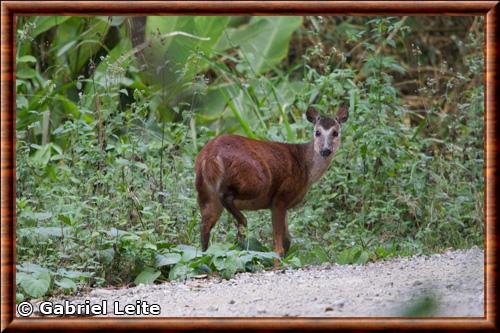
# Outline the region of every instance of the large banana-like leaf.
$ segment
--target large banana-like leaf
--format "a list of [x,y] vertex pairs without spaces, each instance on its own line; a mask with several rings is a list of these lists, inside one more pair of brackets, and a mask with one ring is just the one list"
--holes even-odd
[[[276,66],[287,54],[290,40],[293,33],[302,23],[302,17],[252,17],[249,22],[234,28],[228,28],[214,48],[219,52],[223,52],[233,48],[239,48],[243,51],[244,61],[248,60],[249,64],[256,73],[262,73]],[[234,119],[240,124],[239,129],[244,128],[242,121],[250,123],[258,123],[263,114],[256,107],[255,101],[252,102],[250,97],[235,86],[234,81],[218,87],[210,87],[206,96],[202,97],[197,109],[197,122],[205,124],[213,122],[223,117],[225,125],[219,130],[232,131],[227,127],[231,127]],[[241,116],[241,120],[235,115],[235,111],[228,107],[227,98],[232,101],[233,106]],[[217,129],[220,126],[216,124]],[[273,101],[279,103],[281,101]]]
[[144,50],[144,54],[148,71],[146,72],[151,75],[148,78],[151,82],[170,86],[174,83],[177,85],[181,83],[189,82],[197,72],[204,68],[196,59],[192,58],[193,53],[198,52],[202,52],[206,55],[210,54],[213,47],[218,41],[227,25],[230,17],[214,16],[152,16],[147,18],[145,32],[146,42],[150,45]]
[[[72,17],[59,25],[54,40],[54,45],[58,46],[56,51],[57,59],[57,65],[63,67],[68,66],[72,76],[75,78],[82,68],[97,51],[103,46],[104,38],[110,26],[107,21],[97,17],[82,18],[80,17]],[[99,62],[96,58],[94,62]]]
[[36,37],[40,34],[58,25],[63,23],[67,20],[71,18],[71,16],[39,16],[34,18],[32,22],[34,27],[30,37],[34,38]]
[[[286,80],[275,87],[276,100],[272,94],[266,97],[259,93],[255,97],[263,103],[262,108],[256,108],[255,103],[248,94],[243,93],[243,90],[234,83],[210,87],[205,96],[201,96],[196,109],[196,120],[198,124],[209,125],[218,133],[223,132],[234,132],[251,137],[258,137],[270,139],[277,139],[269,137],[265,130],[266,125],[261,122],[261,118],[274,118],[273,124],[277,126],[282,126],[282,137],[290,142],[294,142],[295,138],[292,128],[287,128],[286,116],[282,112],[289,112],[290,108],[290,104],[303,88],[303,83],[299,81],[290,81]],[[253,129],[261,129],[257,133]]]
[[239,47],[255,72],[260,73],[266,72],[282,61],[287,54],[290,40],[294,31],[302,25],[302,17],[274,16],[272,17],[252,17],[249,23],[238,28],[228,29],[227,35],[225,33],[215,48],[219,51],[223,51],[235,47]]
[[194,81],[196,74],[205,70],[209,66],[194,55],[199,52],[205,57],[210,57],[213,47],[217,43],[230,20],[230,17],[212,16],[152,16],[137,24],[145,24],[145,26],[133,27],[132,33],[140,42],[134,46],[141,72],[141,78],[151,91],[156,91],[155,96],[151,101],[152,111],[162,113],[162,118],[170,120],[175,118],[171,107],[178,104],[183,100],[188,102],[192,101],[191,95],[196,85]]

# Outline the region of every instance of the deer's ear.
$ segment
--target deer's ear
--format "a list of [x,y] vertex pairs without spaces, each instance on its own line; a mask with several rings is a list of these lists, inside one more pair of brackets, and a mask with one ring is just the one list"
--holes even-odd
[[312,107],[309,107],[306,113],[306,117],[308,121],[315,124],[319,117],[319,113]]
[[341,123],[345,122],[348,118],[348,109],[345,105],[341,105],[336,115],[336,118],[339,123]]

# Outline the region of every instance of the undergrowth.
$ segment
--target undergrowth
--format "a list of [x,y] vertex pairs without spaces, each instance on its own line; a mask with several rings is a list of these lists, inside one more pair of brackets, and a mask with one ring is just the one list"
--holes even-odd
[[[56,293],[72,293],[80,288],[157,282],[217,274],[230,279],[236,272],[265,270],[273,266],[271,218],[268,211],[244,212],[249,221],[248,241],[243,248],[236,245],[236,225],[226,211],[212,232],[211,246],[206,253],[199,250],[199,211],[197,207],[193,168],[195,156],[207,141],[220,133],[235,132],[251,137],[290,142],[308,142],[312,131],[302,114],[312,102],[324,114],[332,115],[341,103],[349,106],[350,116],[342,131],[342,143],[327,174],[311,188],[302,205],[290,212],[289,223],[293,245],[281,265],[294,267],[331,262],[356,265],[392,257],[431,253],[483,244],[483,138],[484,90],[482,81],[483,55],[474,51],[482,45],[482,32],[471,31],[461,44],[465,59],[462,70],[443,69],[446,82],[414,77],[415,86],[426,107],[412,110],[398,85],[412,68],[423,69],[431,53],[422,53],[420,45],[407,45],[405,39],[419,25],[404,18],[329,19],[310,17],[303,22],[259,19],[224,21],[226,32],[206,32],[219,38],[218,44],[199,44],[179,63],[162,63],[155,68],[158,82],[143,76],[143,63],[125,55],[132,47],[124,19],[115,18],[47,18],[43,20],[21,18],[17,39],[16,229],[17,299],[37,298]],[[268,25],[288,33],[294,52],[288,55],[275,50],[261,63],[257,52],[234,38],[268,38],[265,32],[257,34]],[[81,37],[77,44],[66,41],[69,32]],[[52,24],[52,28],[36,33],[38,28]],[[111,32],[122,37],[110,43]],[[448,64],[460,62],[449,54]],[[341,37],[344,49],[334,48]],[[332,24],[343,33],[332,33]],[[49,47],[41,42],[52,37]],[[297,45],[305,46],[301,54]]]

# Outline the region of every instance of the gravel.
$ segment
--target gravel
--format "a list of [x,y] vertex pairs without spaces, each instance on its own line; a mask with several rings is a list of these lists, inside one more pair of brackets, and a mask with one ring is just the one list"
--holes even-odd
[[113,309],[113,301],[120,301],[120,307],[142,300],[161,307],[161,316],[172,317],[185,316],[222,317],[255,316],[259,317],[274,316],[287,317],[402,316],[429,300],[432,304],[430,316],[484,316],[484,251],[475,247],[467,250],[451,251],[441,254],[400,258],[361,265],[347,265],[327,264],[300,269],[267,271],[256,273],[240,273],[228,281],[216,277],[205,279],[195,279],[182,282],[169,282],[157,285],[141,285],[132,288],[116,289],[96,289],[81,297],[52,300],[59,303],[66,299],[75,304],[90,300],[91,304],[107,300],[109,309]]

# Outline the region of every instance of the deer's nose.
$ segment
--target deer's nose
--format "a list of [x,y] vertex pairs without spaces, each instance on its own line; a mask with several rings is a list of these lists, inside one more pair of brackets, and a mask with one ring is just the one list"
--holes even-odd
[[322,155],[320,156],[327,157],[333,152],[329,149],[323,149],[324,150],[321,150],[320,154]]

